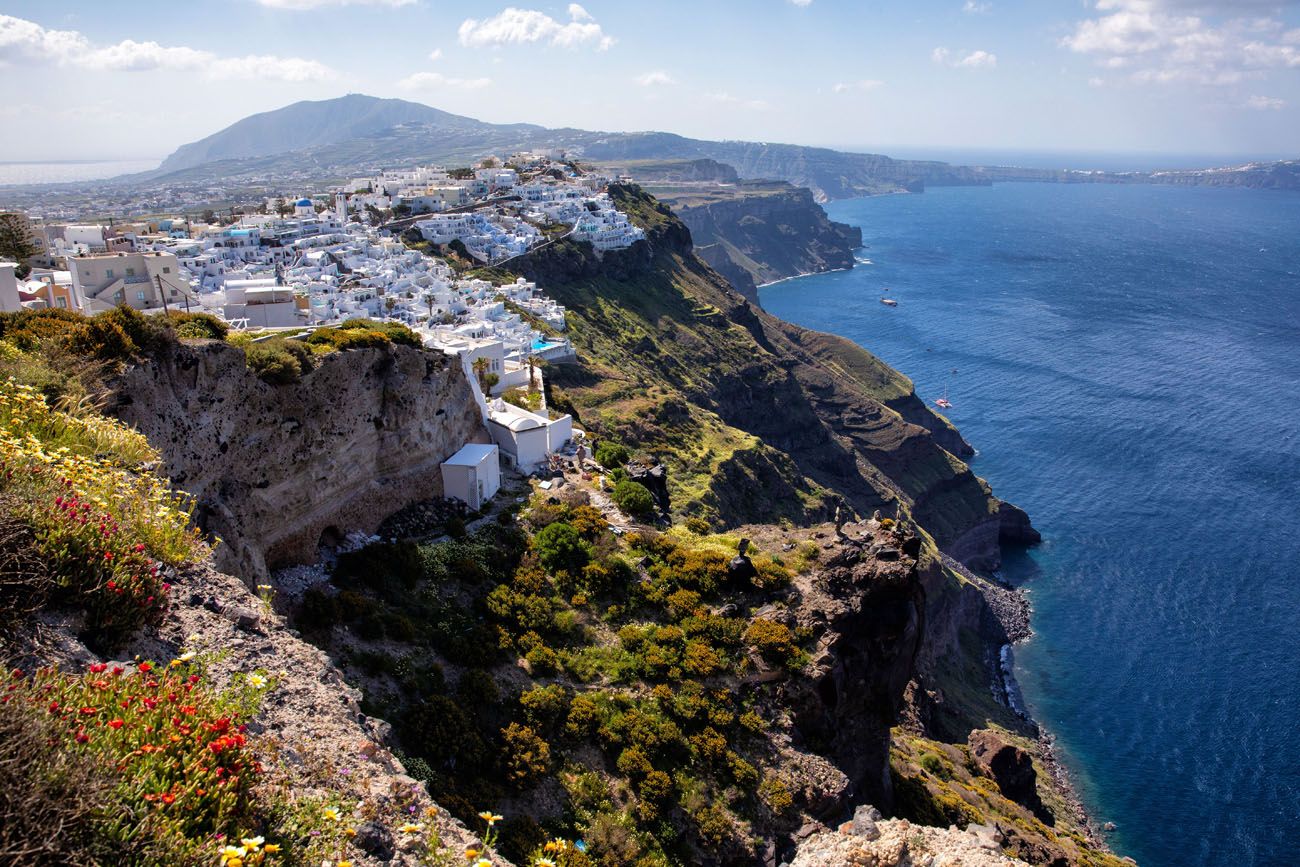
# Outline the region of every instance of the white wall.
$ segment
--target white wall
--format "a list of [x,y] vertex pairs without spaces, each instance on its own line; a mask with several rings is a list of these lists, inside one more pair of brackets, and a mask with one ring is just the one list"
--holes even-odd
[[17,279],[15,273],[16,263],[0,262],[0,312],[14,312],[22,309],[18,293]]

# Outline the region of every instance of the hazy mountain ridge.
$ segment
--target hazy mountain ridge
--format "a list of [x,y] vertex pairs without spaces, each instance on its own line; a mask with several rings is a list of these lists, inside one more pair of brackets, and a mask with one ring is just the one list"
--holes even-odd
[[664,132],[603,132],[522,124],[493,124],[448,113],[417,103],[354,94],[332,100],[305,102],[251,116],[206,138],[178,149],[155,172],[118,179],[125,182],[166,179],[184,183],[207,177],[232,181],[278,175],[336,178],[374,168],[430,162],[471,163],[491,153],[558,148],[579,152],[584,159],[607,163],[647,160],[692,161],[712,160],[733,167],[740,177],[781,180],[810,189],[817,201],[905,191],[919,192],[930,186],[969,186],[1014,181],[1082,183],[1148,183],[1233,186],[1274,189],[1300,189],[1300,162],[1290,161],[1201,170],[1153,172],[1097,172],[993,166],[960,166],[932,160],[901,160],[878,154],[855,153],[784,143],[700,140]]
[[390,130],[403,124],[416,123],[453,133],[471,132],[481,134],[493,129],[493,125],[452,114],[422,104],[396,99],[379,99],[357,93],[331,100],[298,102],[282,108],[249,116],[203,139],[180,147],[161,164],[157,171],[167,173],[221,160],[266,157],[316,146],[337,144]]

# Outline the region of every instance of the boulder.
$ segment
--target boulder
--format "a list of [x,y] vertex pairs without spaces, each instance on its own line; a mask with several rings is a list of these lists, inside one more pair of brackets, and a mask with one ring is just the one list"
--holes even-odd
[[995,781],[1004,796],[1028,809],[1047,825],[1054,825],[1054,818],[1039,797],[1036,784],[1037,776],[1031,756],[1028,752],[1008,742],[992,730],[977,730],[970,733],[968,743],[972,758],[981,773]]
[[670,514],[670,500],[666,481],[667,469],[661,464],[649,466],[634,462],[626,465],[626,470],[630,479],[643,485],[649,490],[653,497],[657,508],[661,514],[666,515]]

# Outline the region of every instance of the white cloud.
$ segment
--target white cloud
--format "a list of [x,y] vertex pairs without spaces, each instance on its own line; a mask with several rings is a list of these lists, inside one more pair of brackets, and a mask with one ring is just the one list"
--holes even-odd
[[96,47],[83,35],[75,31],[49,30],[33,22],[0,14],[0,62],[12,58],[32,63],[48,63],[100,71],[138,72],[163,69],[196,70],[212,79],[274,79],[294,81],[334,78],[333,70],[313,60],[260,55],[240,57],[222,57],[208,51],[182,46],[164,46],[154,41],[139,42],[128,39],[112,45]]
[[1274,97],[1255,95],[1246,100],[1245,104],[1248,108],[1261,111],[1277,111],[1283,109],[1287,104],[1285,100]]
[[883,82],[879,80],[864,79],[862,80],[847,82],[838,82],[832,86],[832,91],[836,93],[844,93],[852,91],[867,91],[876,89],[883,86]]
[[266,55],[249,55],[244,57],[216,58],[208,62],[203,71],[211,78],[224,80],[231,79],[261,80],[270,79],[297,82],[336,78],[334,71],[316,61],[297,58],[284,58]]
[[635,77],[634,80],[637,84],[643,87],[650,87],[677,84],[676,80],[666,72],[662,70],[653,70]]
[[260,5],[264,7],[297,11],[309,10],[331,6],[383,6],[395,8],[413,5],[419,0],[254,0]]
[[436,72],[420,72],[409,76],[398,82],[398,87],[403,90],[410,91],[423,91],[441,88],[472,90],[481,89],[492,85],[492,80],[486,77],[474,78],[464,78],[449,76]]
[[429,61],[438,61],[442,56],[442,49],[434,49],[428,56]]
[[976,0],[966,0],[962,8],[963,12],[969,14],[981,14],[988,13],[991,9],[993,4],[990,2],[976,2]]
[[1131,80],[1143,83],[1167,83],[1184,82],[1211,85],[1229,85],[1266,76],[1268,70],[1300,68],[1300,31],[1287,29],[1280,20],[1259,14],[1281,7],[1279,0],[1107,0],[1098,0],[1094,16],[1078,22],[1061,44],[1075,53],[1091,56],[1099,66],[1111,69],[1131,69]]
[[813,0],[789,0],[790,4],[800,7],[806,7],[810,6]]
[[765,111],[770,109],[771,105],[767,101],[758,99],[744,99],[736,97],[725,91],[709,92],[704,94],[706,99],[713,102],[741,107],[755,111]]
[[1100,88],[1105,86],[1105,82],[1102,78],[1098,77],[1091,77],[1088,81],[1089,86],[1095,88]]
[[612,46],[616,40],[604,33],[602,28],[581,5],[574,3],[568,6],[569,23],[562,23],[540,11],[509,7],[494,17],[481,20],[468,18],[460,25],[458,33],[460,44],[471,47],[493,47],[514,44],[542,43],[567,48],[589,45],[603,51]]
[[930,55],[933,62],[955,68],[990,68],[997,67],[997,55],[980,49],[968,52],[959,52],[956,56],[948,49],[944,47],[936,47]]

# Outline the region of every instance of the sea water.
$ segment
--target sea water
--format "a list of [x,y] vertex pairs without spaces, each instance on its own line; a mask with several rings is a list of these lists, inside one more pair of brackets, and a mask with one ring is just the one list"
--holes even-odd
[[1046,539],[1038,549],[1007,558],[1003,577],[1030,588],[1035,636],[1016,653],[1017,672],[1032,713],[1054,734],[1082,796],[1097,821],[1117,823],[1111,845],[1147,867],[1300,865],[1300,194],[1251,190],[1138,186],[1009,184],[837,202],[827,207],[832,218],[861,226],[866,245],[854,270],[791,280],[762,290],[763,306],[779,317],[851,338],[910,376],[926,402],[948,395],[948,415],[979,452],[972,464],[1000,496],[1025,508]]

